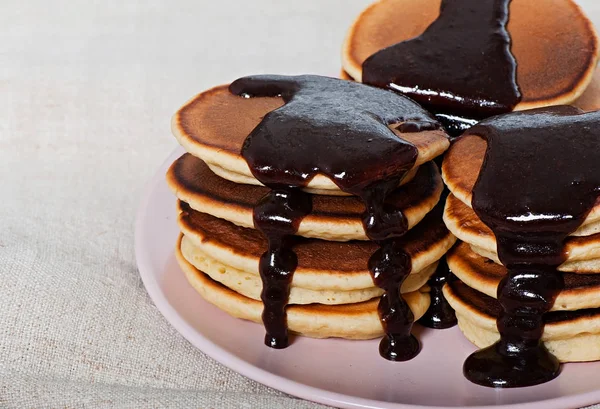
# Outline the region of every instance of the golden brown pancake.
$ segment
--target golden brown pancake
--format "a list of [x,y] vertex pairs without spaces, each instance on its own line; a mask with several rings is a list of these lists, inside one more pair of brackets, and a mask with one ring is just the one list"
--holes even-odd
[[[473,251],[484,257],[491,259],[499,263],[498,259],[496,239],[493,233],[476,215],[474,211],[451,194],[447,199],[444,211],[444,221],[449,230],[459,239],[469,244]],[[570,236],[565,242],[565,248],[567,259],[558,269],[562,271],[586,274],[600,274],[600,232],[586,236]]]
[[[331,305],[314,304],[308,305],[292,305],[287,307],[287,322],[290,330],[303,335],[316,338],[338,337],[352,339],[369,339],[383,336],[383,331],[377,309],[379,298],[355,304]],[[183,256],[179,249],[181,236],[177,243],[176,258],[188,281],[192,286],[204,299],[232,316],[260,323],[263,306],[261,302],[243,296],[216,282],[190,264]],[[418,291],[402,295],[410,307],[416,320],[423,316],[430,304],[430,296],[426,293]]]
[[[224,219],[241,226],[253,228],[253,208],[264,195],[270,191],[267,187],[237,184],[221,178],[214,174],[205,163],[190,154],[185,154],[175,161],[167,173],[167,183],[179,199],[188,203],[193,209]],[[313,196],[313,211],[301,221],[297,235],[338,241],[359,240],[367,240],[361,217],[365,209],[364,205],[356,196]],[[420,167],[413,180],[390,195],[388,200],[404,212],[410,228],[416,225],[438,202],[443,188],[443,184],[436,165],[431,162]]]
[[[514,109],[519,110],[545,106],[571,103],[583,93],[590,81],[598,59],[598,43],[595,28],[573,0],[512,0],[509,11],[510,15],[507,28],[512,40],[512,51],[517,63],[517,82],[522,93],[522,100]],[[350,29],[343,48],[343,66],[345,71],[360,82],[362,75],[362,64],[371,55],[384,48],[419,36],[439,15],[441,0],[382,0],[372,4],[359,16]]]
[[[571,362],[600,360],[600,308],[573,311],[557,311],[548,313],[544,315],[545,326],[542,339],[547,349],[562,362]],[[497,328],[496,320],[500,313],[501,307],[497,300],[473,289],[458,280],[444,286],[443,291],[445,297],[456,312],[459,327],[466,337],[478,347],[483,348],[493,344],[500,338]]]
[[342,69],[340,75],[340,79],[342,79],[352,81],[354,80],[346,71]]
[[[290,243],[298,258],[298,264],[291,285],[312,290],[337,290],[346,291],[370,288],[374,286],[368,267],[368,259],[379,247],[371,241],[351,241],[345,243],[293,237]],[[187,203],[179,202],[179,210],[178,223],[181,230],[199,249],[230,266],[248,273],[258,275],[258,266],[261,255],[267,250],[267,241],[259,231],[238,226],[224,220],[193,210]],[[446,228],[441,219],[441,204],[403,237],[404,248],[411,258],[412,268],[416,274],[441,258],[451,247],[456,239]]]
[[[451,271],[464,283],[470,287],[496,299],[498,286],[502,278],[506,277],[507,271],[505,267],[479,255],[471,250],[470,246],[463,242],[454,247],[447,255],[447,260]],[[552,311],[565,310],[575,310],[600,307],[600,274],[589,275],[565,273],[563,275],[565,285],[555,301]]]
[[[446,153],[442,167],[442,176],[448,187],[454,196],[461,201],[471,207],[471,198],[473,188],[478,178],[484,158],[487,146],[486,141],[481,137],[474,135],[465,135],[454,142],[451,147]],[[600,220],[600,197],[595,206],[588,215],[582,224],[579,235],[594,233],[598,231],[586,229],[586,226],[590,227]]]
[[[191,154],[205,161],[215,173],[233,182],[260,185],[253,176],[246,162],[241,155],[242,146],[246,138],[267,113],[282,106],[284,100],[279,97],[263,97],[245,98],[231,94],[225,84],[199,94],[183,106],[172,118],[172,130],[181,145]],[[401,138],[414,144],[419,152],[415,167],[427,162],[440,155],[448,148],[449,142],[445,133],[441,130],[412,133],[401,133],[395,129],[396,123],[389,127]],[[334,182],[324,175],[316,175],[307,186],[309,192],[321,194],[340,194],[340,190]]]
[[[261,292],[263,287],[261,278],[257,271],[253,273],[246,272],[226,264],[227,260],[218,260],[205,252],[184,234],[181,243],[181,253],[188,262],[215,281],[246,297],[260,301]],[[290,289],[288,304],[295,304],[302,305],[315,303],[319,304],[334,305],[358,303],[378,297],[385,293],[382,289],[373,285],[368,288],[351,290],[327,289],[314,290],[301,287],[292,282]],[[435,272],[439,263],[435,262],[423,270],[409,274],[403,282],[401,288],[401,294],[417,291],[423,287]]]
[[600,110],[600,66],[595,71],[592,78],[591,82],[580,97],[571,104],[581,109],[586,112],[588,112]]

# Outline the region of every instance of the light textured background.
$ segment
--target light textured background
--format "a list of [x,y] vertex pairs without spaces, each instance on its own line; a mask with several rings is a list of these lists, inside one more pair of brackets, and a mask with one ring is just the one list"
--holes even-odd
[[133,222],[142,186],[176,145],[170,134],[169,119],[178,107],[196,92],[246,74],[266,72],[338,74],[341,41],[351,20],[371,0],[215,0],[81,1],[0,0],[0,408],[93,407],[313,408],[317,405],[292,398],[233,373],[196,350],[169,326],[154,306],[142,286],[133,257]]

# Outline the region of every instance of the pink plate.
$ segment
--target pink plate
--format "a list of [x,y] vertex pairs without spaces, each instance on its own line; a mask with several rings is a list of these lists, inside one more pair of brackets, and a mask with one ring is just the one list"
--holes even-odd
[[600,363],[572,364],[565,365],[560,378],[541,386],[509,390],[496,390],[477,386],[465,380],[462,374],[462,361],[475,349],[456,328],[440,331],[415,328],[423,346],[421,354],[412,361],[404,363],[390,363],[378,356],[378,340],[366,341],[351,341],[336,339],[319,340],[300,337],[295,338],[291,346],[284,350],[272,350],[263,345],[263,328],[259,325],[233,318],[204,301],[188,284],[174,258],[173,251],[178,232],[176,224],[175,199],[165,184],[164,175],[170,163],[183,153],[178,149],[165,161],[147,188],[136,220],[135,244],[138,267],[148,293],[167,320],[190,342],[205,353],[232,369],[257,381],[290,394],[321,403],[344,408],[413,408],[484,407],[533,409],[576,408],[600,402]]

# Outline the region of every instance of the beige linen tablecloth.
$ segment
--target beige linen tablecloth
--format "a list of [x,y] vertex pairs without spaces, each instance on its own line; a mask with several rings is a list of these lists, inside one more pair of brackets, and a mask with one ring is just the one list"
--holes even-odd
[[317,405],[290,397],[232,372],[195,349],[164,320],[144,290],[135,263],[133,247],[133,222],[142,188],[166,156],[177,146],[169,131],[170,117],[180,105],[198,91],[252,72],[338,74],[340,47],[349,22],[371,0],[216,0],[81,1],[2,0],[0,16],[0,408],[144,407],[261,408],[313,408]]

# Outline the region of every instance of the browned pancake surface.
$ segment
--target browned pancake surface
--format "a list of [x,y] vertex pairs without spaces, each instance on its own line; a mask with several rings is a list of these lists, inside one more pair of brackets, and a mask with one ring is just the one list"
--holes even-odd
[[[219,177],[213,173],[203,161],[189,154],[185,154],[174,162],[167,174],[167,179],[172,187],[176,190],[186,191],[188,195],[197,196],[214,200],[216,202],[251,211],[258,202],[270,189],[261,186],[237,184]],[[442,190],[442,185],[436,165],[431,162],[420,167],[414,179],[390,195],[388,201],[398,208],[405,210],[418,205]],[[349,196],[335,196],[313,195],[313,210],[307,218],[349,219],[358,220],[365,210],[364,204],[357,197]]]
[[[497,300],[469,287],[459,280],[447,284],[447,288],[453,296],[459,299],[465,304],[479,313],[495,318],[498,317],[501,311],[501,306]],[[600,317],[600,308],[593,308],[574,311],[554,311],[544,315],[544,321],[548,324],[572,321],[589,318]]]
[[[594,67],[597,56],[597,41],[593,27],[577,5],[571,0],[513,0],[510,5],[510,20],[507,28],[512,40],[512,51],[518,64],[517,73],[517,82],[522,92],[524,104],[550,101],[572,90],[589,76]],[[371,5],[357,20],[348,39],[346,54],[352,64],[360,67],[367,58],[379,50],[420,35],[438,17],[441,0],[382,0]]]
[[[458,267],[461,271],[460,275],[466,274],[489,285],[497,287],[502,278],[506,277],[507,271],[505,267],[479,255],[472,251],[467,243],[461,242],[452,249],[447,255],[449,262],[454,266]],[[586,292],[597,293],[600,298],[600,274],[585,274],[563,273],[565,286],[560,295],[566,295],[573,296]]]
[[[226,84],[211,89],[198,95],[181,108],[174,117],[174,125],[180,134],[190,142],[241,157],[241,149],[246,138],[261,121],[266,114],[284,105],[283,99],[279,97],[261,97],[245,98],[231,94]],[[444,132],[439,130],[414,133],[404,133],[394,130],[401,138],[414,144],[419,151],[426,151],[432,146],[441,144],[445,146],[447,138]]]
[[[368,271],[368,261],[370,257],[379,247],[374,243],[369,241],[352,241],[343,243],[316,239],[309,239],[293,236],[291,245],[298,258],[298,271],[305,270],[363,274]],[[254,258],[258,260],[267,249],[267,241],[259,231],[238,226],[224,220],[193,210],[187,203],[179,201],[178,205],[180,214],[179,223],[183,232],[187,235],[193,232],[202,237],[202,242],[211,242],[220,247],[229,249],[240,255]],[[451,236],[441,218],[442,207],[441,203],[415,227],[408,232],[402,239],[405,249],[412,259],[429,252],[436,251],[435,247],[444,244]]]

